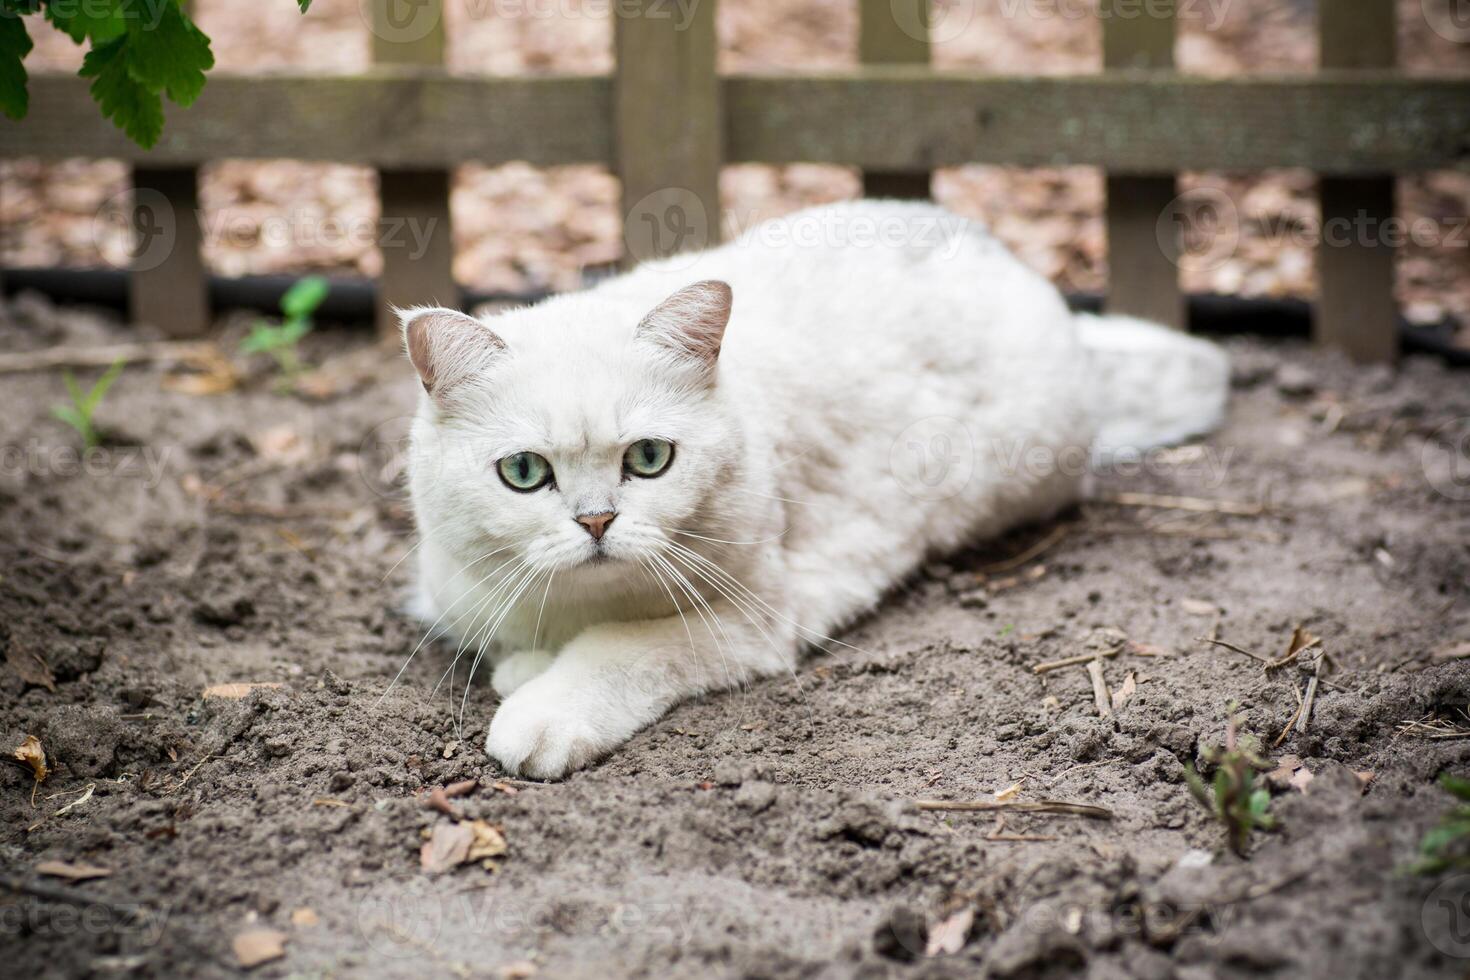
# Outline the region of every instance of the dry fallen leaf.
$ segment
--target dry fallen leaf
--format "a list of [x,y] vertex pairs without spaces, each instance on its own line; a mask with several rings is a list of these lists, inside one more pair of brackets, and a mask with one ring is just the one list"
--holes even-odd
[[1004,802],[1016,796],[1022,788],[1022,782],[1019,781],[1004,789],[997,791],[994,795],[997,801]]
[[1279,758],[1276,769],[1272,770],[1265,775],[1267,782],[1279,790],[1294,788],[1304,793],[1315,776],[1305,767],[1300,758],[1294,755],[1284,755]]
[[499,829],[482,820],[474,820],[469,823],[473,833],[473,840],[468,853],[468,859],[474,861],[503,855],[509,849],[506,840]]
[[1126,704],[1136,692],[1137,683],[1135,673],[1130,672],[1117,690],[1111,692],[1111,707],[1116,712]]
[[467,860],[471,846],[475,840],[475,832],[468,823],[442,821],[434,826],[429,839],[421,846],[421,868],[432,875],[450,870]]
[[311,928],[317,926],[320,921],[318,914],[311,907],[301,907],[293,910],[291,914],[291,921],[294,926],[305,928]]
[[247,969],[284,957],[287,935],[277,930],[266,928],[252,928],[237,934],[232,941],[232,948],[238,962],[243,967]]
[[73,881],[83,881],[110,876],[113,872],[108,868],[83,864],[75,864],[58,861],[46,861],[36,865],[35,872],[41,875],[62,878]]
[[279,682],[255,682],[253,683],[227,683],[208,686],[203,691],[204,698],[240,699],[245,697],[255,689],[277,689],[285,686]]
[[249,440],[257,455],[266,460],[283,464],[291,464],[303,461],[310,456],[310,446],[296,430],[288,425],[279,425],[250,435]]
[[1186,598],[1181,601],[1181,607],[1187,615],[1205,617],[1216,615],[1218,609],[1216,604],[1205,600]]
[[39,783],[45,780],[49,772],[44,751],[39,739],[32,735],[27,735],[19,747],[14,750],[13,757],[28,766],[32,771],[35,781]]
[[969,936],[974,920],[974,910],[966,907],[930,927],[925,953],[926,957],[933,957],[937,955],[957,953],[964,945]]

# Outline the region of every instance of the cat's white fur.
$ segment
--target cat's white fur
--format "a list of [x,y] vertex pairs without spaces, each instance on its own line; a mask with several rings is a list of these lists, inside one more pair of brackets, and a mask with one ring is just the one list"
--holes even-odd
[[[591,289],[480,321],[441,308],[405,311],[405,329],[427,387],[413,429],[410,493],[421,532],[417,611],[465,650],[459,673],[483,650],[502,701],[489,727],[487,751],[512,773],[553,779],[595,760],[690,696],[792,671],[803,648],[843,629],[929,557],[1053,514],[1080,497],[1085,453],[1151,446],[1212,428],[1221,418],[1229,382],[1225,357],[1209,344],[1140,321],[1072,315],[1056,290],[982,230],[930,205],[877,201],[792,214],[713,251],[652,263]],[[496,460],[529,449],[551,461],[556,484],[528,494],[511,491],[496,474]],[[649,480],[625,475],[620,461],[628,445],[647,436],[670,440],[676,455],[666,474]],[[618,514],[599,544],[574,518],[609,511]],[[677,291],[703,279],[729,283],[734,303],[726,328],[717,285]],[[853,229],[872,225],[889,232],[858,241]]]

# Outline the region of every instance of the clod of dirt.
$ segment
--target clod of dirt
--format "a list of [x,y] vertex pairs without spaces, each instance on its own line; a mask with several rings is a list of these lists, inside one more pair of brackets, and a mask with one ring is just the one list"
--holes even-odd
[[249,969],[283,957],[285,953],[286,934],[274,929],[264,928],[253,928],[237,934],[232,941],[232,948],[237,961],[242,968]]

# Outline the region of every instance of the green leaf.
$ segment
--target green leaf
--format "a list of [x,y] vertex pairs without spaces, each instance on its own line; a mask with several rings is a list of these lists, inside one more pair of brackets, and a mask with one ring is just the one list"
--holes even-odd
[[33,47],[26,28],[19,15],[7,10],[0,14],[0,111],[10,118],[18,120],[24,118],[28,109],[27,73],[22,60]]
[[63,381],[74,406],[81,410],[85,402],[85,397],[74,375],[69,370],[63,372]]
[[1271,799],[1269,790],[1263,789],[1258,789],[1251,793],[1249,800],[1249,809],[1252,816],[1260,822],[1264,819],[1269,820],[1267,812]]
[[105,42],[126,33],[127,25],[123,10],[125,0],[80,0],[80,2],[54,3],[48,4],[45,9],[45,16],[53,25],[67,34],[78,44],[89,39],[94,43]]
[[283,295],[280,305],[281,310],[288,318],[297,319],[309,317],[325,299],[330,289],[327,280],[319,276],[308,276],[297,281]]
[[310,6],[312,0],[298,0],[299,8],[301,13],[305,14]]
[[161,98],[136,81],[128,72],[130,34],[94,46],[86,55],[78,75],[94,78],[90,91],[105,116],[113,121],[132,140],[145,148],[151,148],[160,137],[163,125]]
[[84,411],[89,419],[94,415],[97,408],[124,368],[125,362],[121,358],[113,363],[92,387],[86,396],[84,403]]
[[251,332],[241,341],[240,348],[241,353],[264,353],[273,349],[279,342],[278,338],[279,329],[262,322],[253,326]]
[[128,22],[127,68],[132,79],[153,93],[164,91],[173,102],[187,107],[195,100],[205,84],[205,73],[214,63],[209,40],[180,9],[176,0],[171,0],[159,10],[156,24],[137,18]]
[[1470,801],[1470,780],[1459,777],[1446,773],[1441,776],[1439,782],[1442,787],[1456,797],[1462,800]]
[[86,426],[86,420],[70,405],[59,404],[51,407],[51,411],[54,417],[67,424],[80,433],[84,433]]

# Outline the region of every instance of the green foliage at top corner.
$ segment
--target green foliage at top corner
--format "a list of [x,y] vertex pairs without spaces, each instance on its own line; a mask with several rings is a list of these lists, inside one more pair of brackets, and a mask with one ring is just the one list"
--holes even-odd
[[1408,869],[1414,873],[1428,875],[1450,870],[1470,870],[1470,780],[1444,773],[1438,783],[1458,801],[1442,815],[1438,824],[1426,834],[1421,842],[1419,859]]
[[[78,75],[92,79],[89,91],[103,114],[138,145],[151,149],[163,133],[163,96],[181,106],[191,106],[205,85],[205,73],[215,65],[209,38],[193,22],[179,0],[0,0],[0,112],[17,121],[28,113],[29,101],[24,59],[34,47],[22,17],[38,14],[77,43],[89,45]],[[311,0],[296,0],[303,14]]]

